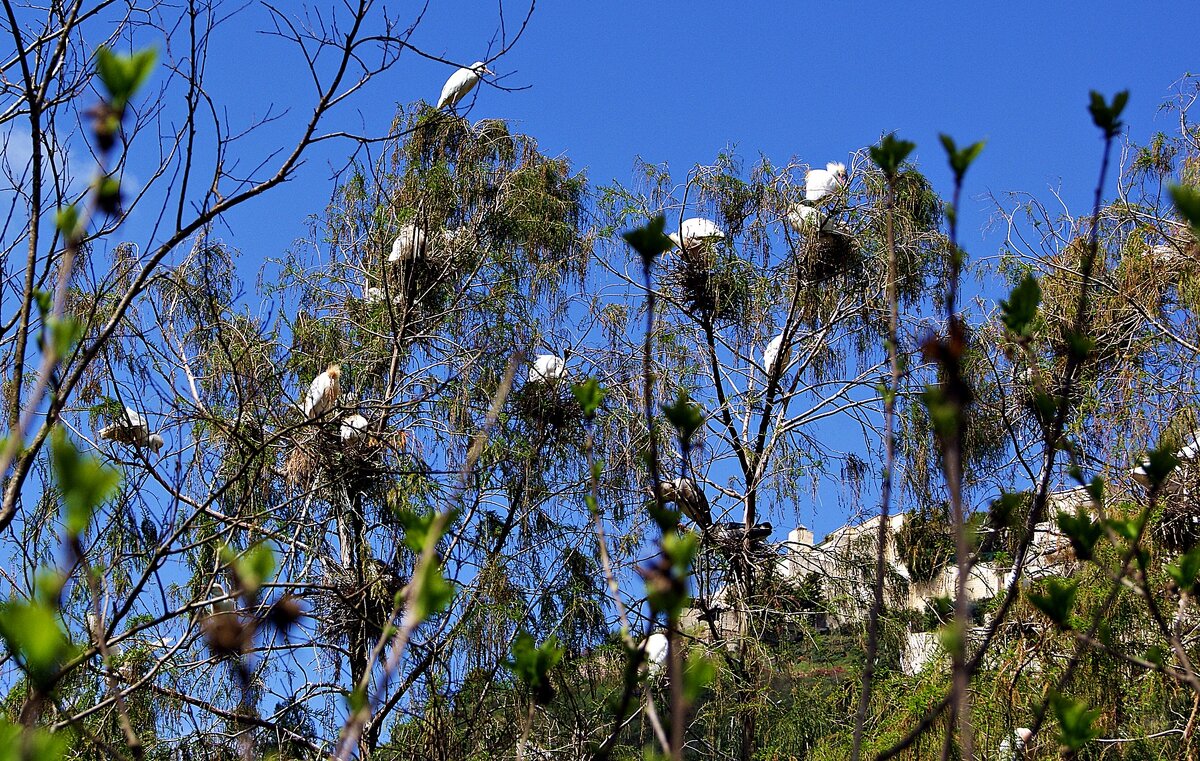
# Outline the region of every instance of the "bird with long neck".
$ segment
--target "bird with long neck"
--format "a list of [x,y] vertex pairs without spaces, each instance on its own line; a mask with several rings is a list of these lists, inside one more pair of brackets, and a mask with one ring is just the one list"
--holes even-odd
[[330,364],[326,370],[315,378],[310,386],[304,402],[303,410],[306,417],[311,419],[321,416],[333,408],[340,391],[339,380],[341,372],[340,364]]
[[453,73],[443,86],[436,108],[441,109],[448,106],[452,111],[461,100],[467,96],[476,85],[484,74],[495,75],[482,61],[477,61],[469,66],[460,68]]

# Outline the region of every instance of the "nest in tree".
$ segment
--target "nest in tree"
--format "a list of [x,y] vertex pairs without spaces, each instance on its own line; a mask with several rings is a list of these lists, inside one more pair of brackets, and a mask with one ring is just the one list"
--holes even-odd
[[566,378],[556,380],[531,382],[514,392],[511,397],[517,415],[530,426],[551,435],[558,435],[582,428],[583,420],[583,411],[570,389],[570,383]]
[[1161,545],[1174,552],[1186,552],[1200,544],[1200,476],[1196,463],[1181,463],[1164,486],[1159,501],[1158,515],[1152,526],[1154,537]]
[[403,451],[406,435],[404,431],[378,433],[373,431],[364,431],[356,438],[347,440],[341,437],[342,424],[340,419],[330,418],[321,422],[317,427],[305,429],[299,434],[285,460],[283,469],[288,485],[298,489],[310,488],[319,471],[323,471],[330,480],[335,480],[349,492],[369,494],[380,493],[388,486],[390,477],[383,454],[390,447]]
[[739,322],[745,317],[750,300],[753,268],[730,250],[710,242],[680,250],[675,264],[663,278],[663,289],[693,313],[699,315],[712,322]]
[[814,232],[798,253],[799,278],[804,281],[819,282],[836,276],[848,270],[859,254],[855,239],[848,231],[836,230],[821,230]]
[[356,569],[331,565],[323,580],[323,588],[313,600],[313,615],[318,622],[319,636],[333,640],[341,640],[362,636],[368,644],[378,641],[396,607],[397,596],[404,591],[407,581],[393,566],[376,559],[367,559],[361,577]]

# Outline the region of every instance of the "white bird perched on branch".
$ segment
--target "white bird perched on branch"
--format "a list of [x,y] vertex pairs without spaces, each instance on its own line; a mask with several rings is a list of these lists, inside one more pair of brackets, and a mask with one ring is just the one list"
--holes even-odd
[[653,632],[643,643],[642,648],[646,656],[646,661],[649,673],[652,677],[656,677],[662,673],[669,652],[669,642],[667,636],[661,632]]
[[452,109],[475,87],[483,74],[493,75],[494,73],[486,67],[485,62],[477,61],[468,67],[459,68],[448,79],[443,87],[436,107],[439,109],[448,106]]
[[162,437],[156,433],[151,433],[148,420],[135,410],[127,406],[121,419],[100,429],[97,433],[99,438],[113,441],[124,444],[150,448],[157,453],[165,443]]
[[528,374],[528,382],[535,383],[544,381],[552,382],[566,377],[566,364],[564,359],[552,354],[541,354],[536,356]]
[[340,436],[343,442],[347,442],[361,438],[369,425],[369,421],[361,414],[355,413],[343,418],[340,429]]
[[[1185,439],[1182,447],[1173,454],[1180,463],[1188,463],[1196,461],[1200,455],[1200,429],[1194,431]],[[1131,475],[1134,481],[1146,488],[1151,487],[1151,480],[1146,468],[1149,464],[1149,460],[1145,458],[1139,466],[1134,469]]]
[[828,162],[825,170],[819,169],[811,169],[806,173],[805,196],[807,201],[819,201],[828,195],[838,192],[846,186],[847,172],[845,164],[838,162]]
[[400,227],[398,234],[394,241],[388,259],[389,263],[414,261],[424,251],[426,242],[425,231],[415,223],[406,223]]
[[[766,346],[763,351],[763,366],[769,375],[776,372],[781,375],[785,370],[790,359],[790,347],[784,349],[783,344],[784,336],[781,334],[771,340]],[[778,371],[775,370],[775,365],[778,359],[779,367]]]
[[339,364],[330,364],[326,371],[320,374],[312,381],[303,404],[303,413],[309,420],[320,416],[332,409],[340,392],[339,380],[341,372]]
[[705,528],[711,525],[711,514],[707,497],[694,480],[687,478],[678,478],[664,482],[659,485],[659,496],[664,503],[675,503],[681,511],[701,528]]
[[683,220],[678,231],[670,233],[667,237],[679,248],[690,249],[707,242],[726,238],[724,233],[713,221],[703,218],[695,217]]

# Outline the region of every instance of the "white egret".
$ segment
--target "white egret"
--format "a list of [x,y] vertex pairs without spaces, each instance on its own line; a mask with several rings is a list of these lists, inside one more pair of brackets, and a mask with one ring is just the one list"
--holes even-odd
[[99,438],[115,441],[120,443],[142,447],[149,447],[156,453],[165,443],[160,435],[150,433],[149,423],[146,417],[140,414],[135,410],[127,406],[124,410],[122,419],[100,429],[97,434]]
[[312,382],[304,401],[303,412],[309,420],[320,416],[332,409],[340,392],[339,381],[341,370],[339,364],[330,364],[326,371],[318,375]]
[[668,654],[669,644],[667,636],[661,632],[653,632],[643,643],[642,648],[646,655],[646,660],[649,673],[653,678],[659,676],[663,671]]
[[[1200,429],[1192,432],[1179,450],[1175,452],[1175,456],[1181,464],[1195,461],[1200,455]],[[1148,458],[1134,469],[1131,475],[1134,481],[1146,488],[1151,486],[1150,478],[1145,466],[1150,464]]]
[[1023,757],[1026,746],[1032,735],[1032,731],[1025,727],[1018,727],[1010,736],[1003,739],[999,745],[997,758],[1001,761],[1015,761]]
[[220,613],[232,613],[235,609],[235,604],[233,600],[228,598],[228,593],[224,586],[220,582],[212,584],[211,594],[214,601],[210,607],[210,615],[214,615]]
[[832,232],[835,226],[833,219],[815,208],[798,202],[792,206],[785,218],[794,230],[800,233],[808,234],[816,231],[825,232]]
[[698,525],[703,528],[711,525],[711,515],[708,500],[702,489],[691,478],[678,478],[661,483],[659,487],[659,496],[666,503],[675,503],[683,513]]
[[828,162],[825,170],[819,169],[810,169],[806,175],[805,196],[807,201],[820,201],[828,195],[838,192],[845,187],[847,179],[847,170],[845,164],[838,162]]
[[384,301],[385,295],[383,289],[374,286],[370,286],[364,289],[363,300],[369,304],[376,304]]
[[448,79],[443,87],[436,107],[439,109],[448,106],[452,109],[475,87],[483,74],[495,74],[481,61],[477,61],[468,67],[459,68]]
[[[780,334],[771,340],[763,350],[763,366],[768,374],[777,373],[781,375],[786,368],[790,358],[790,347],[783,348],[784,335]],[[775,365],[778,360],[779,366],[777,371]]]
[[359,439],[367,429],[369,423],[366,417],[360,414],[356,413],[346,417],[342,421],[340,431],[340,437],[344,442]]
[[690,249],[707,242],[725,238],[724,232],[713,221],[703,218],[696,217],[683,220],[678,231],[669,233],[667,237],[671,239],[676,247]]
[[528,374],[528,382],[533,383],[545,381],[553,382],[566,377],[566,364],[564,359],[552,354],[541,354],[536,356]]
[[388,259],[388,263],[409,262],[418,258],[425,249],[426,239],[424,230],[419,226],[413,223],[406,223],[400,227],[398,234],[394,241]]

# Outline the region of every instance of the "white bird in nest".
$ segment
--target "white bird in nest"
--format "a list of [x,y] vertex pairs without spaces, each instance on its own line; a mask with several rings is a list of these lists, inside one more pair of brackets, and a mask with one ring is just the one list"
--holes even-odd
[[487,68],[484,62],[477,61],[469,66],[460,68],[451,75],[443,86],[436,108],[439,109],[448,106],[453,110],[458,103],[469,94],[484,74],[494,75],[494,72]]
[[808,234],[815,232],[829,233],[836,232],[845,232],[842,225],[838,224],[834,217],[826,214],[814,207],[801,203],[797,203],[792,206],[785,217],[790,226],[799,233]]
[[693,217],[682,221],[677,231],[669,233],[667,237],[679,248],[691,249],[704,243],[726,238],[725,234],[713,221],[699,217]]
[[307,419],[311,419],[321,416],[333,408],[340,391],[339,380],[341,372],[340,365],[332,363],[325,371],[317,376],[312,382],[303,403],[303,412]]
[[655,631],[643,643],[642,648],[646,656],[646,661],[649,673],[652,677],[656,677],[663,672],[669,649],[669,642],[665,633]]
[[[763,351],[763,366],[768,374],[777,373],[781,375],[786,368],[790,358],[790,347],[782,351],[784,336],[781,334],[771,340],[766,346]],[[775,366],[778,359],[780,367],[776,371]]]
[[424,230],[418,225],[413,223],[407,223],[401,226],[393,243],[388,259],[388,263],[409,262],[418,258],[425,249],[426,237]]
[[147,418],[126,405],[122,419],[100,429],[97,434],[100,439],[112,440],[119,443],[141,447],[148,447],[157,453],[165,443],[160,434],[150,432],[150,427]]
[[811,169],[806,173],[805,192],[806,201],[818,201],[845,188],[847,181],[847,170],[845,164],[838,162],[828,162],[825,170],[819,169]]
[[552,354],[540,354],[535,357],[532,367],[528,370],[528,383],[547,382],[553,382],[567,377],[566,364],[564,359]]
[[340,436],[343,442],[347,442],[361,438],[367,429],[369,424],[367,418],[360,414],[355,413],[348,416],[342,420],[340,430]]
[[685,515],[702,528],[711,525],[711,512],[707,498],[703,491],[693,479],[681,477],[661,483],[659,487],[659,496],[664,503],[675,503]]

